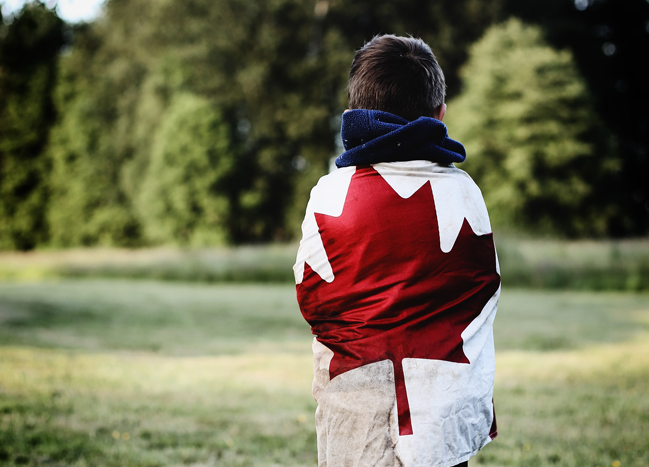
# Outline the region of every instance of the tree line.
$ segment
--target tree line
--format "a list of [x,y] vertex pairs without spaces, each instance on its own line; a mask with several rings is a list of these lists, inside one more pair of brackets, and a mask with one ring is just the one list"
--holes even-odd
[[346,76],[355,50],[376,33],[413,34],[431,44],[448,79],[448,133],[468,146],[466,169],[482,187],[496,227],[573,237],[644,235],[649,227],[649,203],[646,191],[647,157],[646,72],[632,59],[649,50],[649,5],[641,0],[591,2],[478,0],[424,1],[278,0],[188,0],[184,1],[108,0],[104,16],[89,24],[68,25],[40,1],[29,2],[17,15],[0,21],[0,249],[102,245],[135,246],[158,244],[194,245],[235,244],[295,239],[311,186],[328,170],[330,158],[341,150],[337,140],[341,113],[346,107]]

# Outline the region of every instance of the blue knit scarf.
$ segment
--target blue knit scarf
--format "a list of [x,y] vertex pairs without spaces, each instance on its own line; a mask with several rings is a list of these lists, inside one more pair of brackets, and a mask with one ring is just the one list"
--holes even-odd
[[398,116],[382,111],[358,109],[345,112],[342,117],[341,135],[345,151],[335,161],[337,168],[373,164],[381,162],[390,162],[414,160],[427,160],[445,165],[462,162],[466,159],[466,153],[462,144],[449,138],[446,127],[441,121],[428,117],[421,117],[411,122]]

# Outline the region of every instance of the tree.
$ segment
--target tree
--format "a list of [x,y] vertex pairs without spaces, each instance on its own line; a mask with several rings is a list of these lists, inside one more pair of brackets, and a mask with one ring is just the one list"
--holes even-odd
[[526,25],[515,18],[504,23],[493,27],[471,48],[468,62],[461,72],[465,87],[460,96],[449,104],[447,123],[451,137],[456,138],[465,144],[468,156],[463,166],[481,187],[494,224],[499,227],[522,228],[538,232],[575,236],[595,236],[605,234],[614,209],[604,197],[602,189],[615,171],[616,165],[610,154],[610,139],[596,116],[588,90],[574,63],[571,52],[555,50],[545,42],[540,28]]
[[594,108],[615,139],[615,154],[621,168],[613,177],[607,191],[607,198],[616,204],[616,211],[611,220],[609,230],[612,235],[646,235],[649,230],[649,191],[645,177],[649,171],[649,139],[646,135],[649,128],[649,94],[646,89],[646,84],[649,80],[649,69],[641,57],[649,56],[649,2],[642,0],[529,0],[525,1],[507,0],[505,8],[507,12],[542,27],[549,42],[557,48],[567,48],[572,52],[578,67],[595,99]]
[[103,28],[91,25],[82,25],[74,29],[73,52],[61,59],[59,79],[55,90],[54,97],[59,116],[51,131],[48,153],[52,160],[51,185],[51,197],[48,209],[48,219],[51,235],[51,244],[61,247],[99,245],[110,246],[134,246],[142,244],[141,225],[135,214],[132,201],[125,191],[122,180],[123,166],[132,156],[129,122],[125,119],[135,100],[130,86],[142,78],[142,67],[129,61],[129,57],[119,57],[117,66],[107,67],[116,60],[113,46],[107,46]]
[[[112,0],[106,5],[106,17],[96,23],[77,30],[71,55],[62,60],[62,78],[57,90],[57,101],[62,117],[52,133],[52,156],[55,162],[54,181],[55,193],[50,211],[54,243],[61,245],[90,244],[135,244],[152,240],[139,228],[140,216],[132,207],[140,198],[141,180],[145,176],[164,114],[176,94],[189,93],[209,101],[221,117],[228,133],[235,164],[225,188],[230,206],[227,238],[236,243],[288,239],[292,233],[286,228],[288,212],[293,204],[297,176],[306,174],[310,184],[325,171],[335,143],[329,121],[334,101],[338,103],[339,71],[326,54],[315,56],[308,53],[314,19],[312,3],[306,0],[290,0],[255,2],[193,0],[185,2],[159,2]],[[324,38],[322,47],[340,48],[335,39]]]
[[201,246],[225,243],[228,238],[229,202],[226,189],[227,181],[231,175],[234,162],[228,130],[217,111],[207,100],[188,93],[175,95],[158,129],[149,165],[140,195],[140,214],[147,238],[160,243]]
[[[141,192],[162,122],[176,96],[190,94],[209,102],[227,131],[233,165],[220,193],[228,199],[227,238],[234,243],[292,239],[297,234],[310,188],[327,171],[339,130],[339,117],[347,104],[345,84],[353,53],[376,33],[412,34],[430,42],[446,74],[450,100],[462,89],[458,69],[466,60],[468,47],[490,25],[513,13],[539,23],[553,46],[569,47],[596,98],[592,103],[582,80],[563,52],[545,57],[577,80],[567,112],[584,125],[569,125],[571,185],[563,178],[554,196],[571,186],[560,203],[547,194],[533,196],[540,205],[535,212],[545,212],[552,203],[564,206],[536,226],[580,236],[590,229],[617,235],[645,232],[649,224],[647,192],[644,183],[649,151],[646,142],[646,74],[639,59],[649,44],[645,23],[649,20],[649,5],[643,0],[567,2],[563,0],[464,0],[429,2],[406,0],[397,3],[384,0],[198,0],[151,2],[146,0],[108,0],[105,16],[91,24],[68,27],[74,43],[59,55],[67,27],[40,2],[32,2],[11,22],[0,26],[0,248],[29,248],[49,242],[57,246],[90,245],[141,245],[154,241],[143,227]],[[589,202],[603,213],[575,226],[567,202]],[[581,118],[595,108],[614,136],[612,144],[593,116]],[[533,84],[558,89],[546,71],[531,78]],[[621,169],[611,175],[609,151],[613,145]],[[558,166],[542,176],[552,180],[562,171]],[[575,102],[586,101],[580,115]],[[480,156],[470,155],[468,167]],[[597,194],[605,185],[607,198]],[[546,46],[529,46],[537,52]]]
[[26,4],[10,24],[5,24],[0,16],[0,249],[28,250],[48,240],[48,231],[46,217],[49,162],[45,150],[49,130],[54,121],[55,113],[51,95],[56,77],[56,64],[60,49],[64,43],[64,23],[40,2],[32,2]]
[[[153,241],[151,228],[143,230],[142,179],[146,176],[164,117],[176,95],[188,93],[210,102],[227,129],[234,162],[222,193],[228,199],[227,238],[235,243],[291,239],[298,231],[310,189],[327,170],[339,129],[335,122],[346,106],[345,84],[354,49],[375,34],[389,27],[392,32],[421,34],[439,44],[438,51],[453,64],[462,58],[462,46],[476,36],[495,14],[500,0],[485,2],[466,0],[429,7],[415,0],[396,8],[387,1],[354,3],[305,0],[189,0],[181,2],[150,2],[143,0],[109,0],[105,17],[90,25],[76,29],[72,53],[61,60],[61,78],[57,91],[57,106],[62,117],[52,132],[53,194],[49,217],[54,245],[99,244],[135,245]],[[466,20],[457,29],[441,18],[463,16]]]

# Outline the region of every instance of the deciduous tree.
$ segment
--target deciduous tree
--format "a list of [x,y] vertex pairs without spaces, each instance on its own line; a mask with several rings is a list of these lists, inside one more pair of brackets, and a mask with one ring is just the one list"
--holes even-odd
[[449,104],[447,122],[450,134],[465,144],[468,156],[462,167],[472,175],[482,190],[494,224],[498,227],[511,227],[539,232],[575,236],[594,236],[606,234],[613,208],[602,195],[602,188],[617,167],[610,153],[610,139],[593,108],[592,99],[569,51],[558,51],[546,43],[540,28],[526,25],[515,18],[493,27],[471,48],[469,60],[461,73],[464,84],[463,93]]
[[30,249],[48,240],[48,230],[46,220],[49,162],[45,153],[48,134],[55,117],[52,92],[55,83],[57,58],[64,41],[64,23],[40,2],[29,2],[17,14],[9,24],[4,24],[0,13],[0,249]]

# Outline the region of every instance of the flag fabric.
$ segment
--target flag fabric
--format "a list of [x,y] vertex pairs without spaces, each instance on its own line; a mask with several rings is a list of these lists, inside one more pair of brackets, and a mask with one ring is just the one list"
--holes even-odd
[[466,173],[450,164],[416,159],[344,167],[324,176],[312,190],[302,228],[303,235],[294,268],[298,300],[302,314],[312,327],[314,360],[313,394],[317,402],[316,421],[319,466],[360,466],[451,467],[467,460],[497,435],[493,391],[495,365],[492,325],[495,317],[500,290],[499,268],[486,208],[479,189]]

